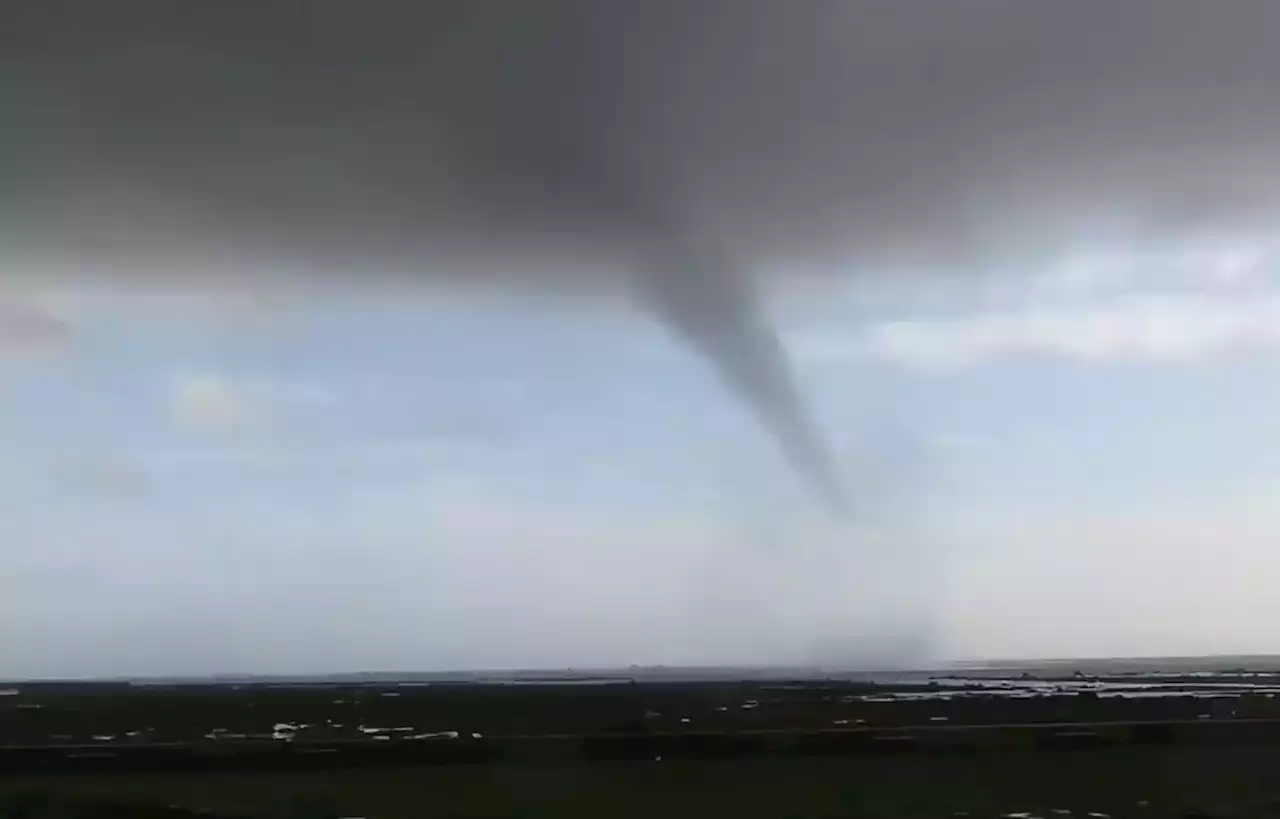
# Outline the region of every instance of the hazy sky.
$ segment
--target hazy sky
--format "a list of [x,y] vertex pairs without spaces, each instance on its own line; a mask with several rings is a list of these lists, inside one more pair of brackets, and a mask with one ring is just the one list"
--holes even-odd
[[435,668],[832,659],[887,634],[943,656],[1273,651],[1280,481],[1275,466],[1280,281],[1266,247],[1223,244],[1159,255],[1082,259],[1031,278],[954,293],[869,283],[818,304],[793,299],[778,311],[821,425],[835,436],[858,512],[852,525],[833,524],[699,361],[641,318],[566,311],[517,302],[377,299],[301,304],[265,323],[252,311],[127,295],[45,298],[43,310],[75,318],[75,336],[11,337],[3,364],[1,512],[5,675]]
[[1022,0],[395,0],[232,3],[55,0],[25,7],[0,29],[7,93],[6,182],[0,203],[0,676],[758,662],[915,663],[967,656],[1280,652],[1272,581],[1280,577],[1275,360],[1280,354],[1280,114],[1280,5],[1271,0],[1138,0],[1039,4]]

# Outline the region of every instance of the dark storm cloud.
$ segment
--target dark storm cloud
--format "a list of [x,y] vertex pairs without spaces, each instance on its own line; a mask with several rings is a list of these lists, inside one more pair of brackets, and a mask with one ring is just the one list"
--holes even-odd
[[1029,259],[1112,229],[1155,235],[1269,218],[1276,200],[1280,127],[1280,5],[1271,0],[543,0],[51,2],[9,10],[2,32],[15,163],[8,208],[14,258],[56,259],[65,267],[145,275],[403,277],[433,284],[531,288],[573,295],[630,282],[636,296],[712,358],[728,382],[752,402],[798,465],[829,491],[836,483],[787,373],[785,357],[759,311],[756,278],[810,257],[846,258],[851,272],[897,264],[951,268]]

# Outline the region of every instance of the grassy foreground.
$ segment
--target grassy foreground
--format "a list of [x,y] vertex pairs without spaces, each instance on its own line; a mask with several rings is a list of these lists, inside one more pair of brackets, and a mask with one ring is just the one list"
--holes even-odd
[[229,815],[337,817],[613,817],[717,816],[752,817],[951,817],[965,812],[974,817],[1026,811],[1046,818],[1066,809],[1079,816],[1102,812],[1116,819],[1127,816],[1180,816],[1197,807],[1215,815],[1276,816],[1269,806],[1280,793],[1280,749],[1253,747],[1122,749],[1051,753],[999,752],[951,757],[741,760],[721,762],[675,762],[415,768],[320,773],[100,774],[12,777],[0,780],[0,796],[36,788],[70,794],[174,805]]

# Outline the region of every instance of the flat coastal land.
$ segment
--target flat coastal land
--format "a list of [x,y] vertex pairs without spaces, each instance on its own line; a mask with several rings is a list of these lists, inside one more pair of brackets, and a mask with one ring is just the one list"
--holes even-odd
[[461,816],[650,816],[674,811],[745,816],[1179,816],[1196,809],[1214,815],[1280,815],[1280,660],[1273,658],[1160,659],[1001,663],[927,671],[861,672],[803,669],[645,669],[487,674],[373,674],[289,679],[249,677],[190,680],[20,681],[0,684],[0,796],[36,789],[203,809],[228,815]]

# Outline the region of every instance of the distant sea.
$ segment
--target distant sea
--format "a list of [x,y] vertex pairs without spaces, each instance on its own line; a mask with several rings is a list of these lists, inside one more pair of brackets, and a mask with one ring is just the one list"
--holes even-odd
[[346,685],[373,684],[430,685],[435,684],[510,684],[514,685],[565,684],[596,685],[633,683],[833,680],[878,682],[923,680],[948,675],[978,676],[989,675],[1059,676],[1076,672],[1091,674],[1219,673],[1231,671],[1280,672],[1280,655],[1212,655],[1202,656],[1083,658],[995,659],[962,661],[929,668],[909,669],[905,668],[887,669],[825,667],[750,667],[716,666],[697,667],[637,666],[618,668],[529,669],[429,672],[363,672],[297,675],[226,674],[201,677],[165,677],[113,678],[101,682],[130,682],[136,684]]

